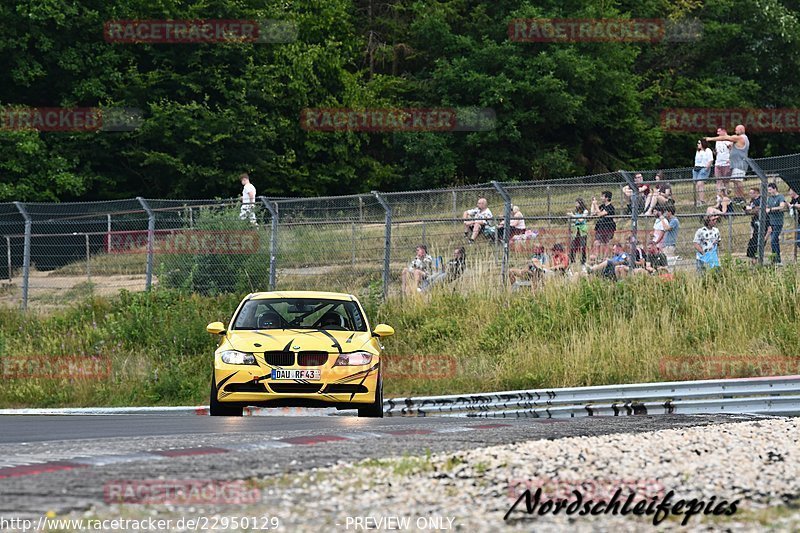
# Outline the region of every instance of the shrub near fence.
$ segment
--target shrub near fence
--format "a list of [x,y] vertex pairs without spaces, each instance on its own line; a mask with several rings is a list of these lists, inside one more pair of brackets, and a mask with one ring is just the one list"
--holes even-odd
[[[161,286],[205,294],[277,289],[316,289],[388,295],[399,288],[400,273],[412,258],[416,244],[425,244],[441,270],[457,246],[467,246],[467,271],[461,280],[471,280],[477,286],[502,286],[509,268],[525,266],[534,244],[543,244],[548,250],[557,242],[569,249],[572,218],[568,215],[580,196],[588,205],[606,189],[612,192],[617,214],[615,239],[631,246],[631,236],[642,245],[651,236],[654,218],[636,210],[625,211],[624,186],[632,184],[634,172],[619,172],[593,176],[536,182],[492,183],[441,190],[380,193],[318,198],[259,198],[252,210],[256,220],[252,224],[248,213],[241,217],[239,200],[154,200],[142,198],[104,202],[51,204],[23,203],[0,204],[0,245],[5,244],[4,283],[0,301],[25,308],[30,302],[53,307],[87,293],[114,294],[121,288],[139,291]],[[700,206],[689,168],[660,171],[671,185],[677,214],[681,223],[674,268],[693,269],[694,261],[693,236],[707,205],[714,205],[715,187],[713,180],[706,184],[706,205]],[[512,205],[518,206],[529,232],[525,238],[498,232],[499,240],[480,238],[472,246],[466,242],[462,215],[483,196],[494,214],[493,226],[510,216]],[[784,195],[790,185],[800,189],[800,154],[750,161],[745,187],[756,186],[766,198],[766,183],[776,181]],[[750,216],[738,206],[720,221],[721,252],[733,261],[742,260],[751,235]],[[796,261],[797,218],[786,216],[782,237],[784,262]],[[770,248],[763,231],[759,236],[759,262],[770,261]],[[587,257],[591,255],[596,220],[590,218]],[[652,183],[656,170],[642,171],[645,180]],[[766,212],[756,212],[766,230]]]

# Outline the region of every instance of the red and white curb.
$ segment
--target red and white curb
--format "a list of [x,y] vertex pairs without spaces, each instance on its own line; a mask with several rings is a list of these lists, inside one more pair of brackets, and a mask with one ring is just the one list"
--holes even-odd
[[117,454],[101,454],[90,456],[74,456],[55,458],[51,455],[47,460],[40,460],[33,456],[8,457],[0,459],[0,479],[11,478],[84,468],[139,462],[147,462],[194,456],[221,454],[233,452],[247,452],[296,446],[305,446],[335,442],[415,435],[432,435],[446,433],[496,429],[511,426],[511,424],[480,424],[445,428],[360,431],[341,433],[294,436],[237,445],[211,446],[159,449],[133,453]]

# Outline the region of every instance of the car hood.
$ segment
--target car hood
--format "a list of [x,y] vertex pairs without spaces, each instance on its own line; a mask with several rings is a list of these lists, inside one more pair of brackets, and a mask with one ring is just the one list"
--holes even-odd
[[262,330],[230,331],[227,336],[228,342],[233,349],[244,352],[286,351],[303,351],[350,352],[371,347],[372,334],[366,332],[307,330],[292,330]]

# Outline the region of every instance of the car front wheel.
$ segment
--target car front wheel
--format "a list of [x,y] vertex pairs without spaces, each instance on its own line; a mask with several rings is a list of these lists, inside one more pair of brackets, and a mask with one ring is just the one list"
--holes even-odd
[[384,413],[383,410],[383,387],[381,375],[379,373],[378,377],[375,398],[374,402],[363,407],[358,408],[358,417],[383,418]]
[[240,405],[232,405],[221,402],[218,401],[218,391],[213,374],[212,374],[209,409],[210,416],[236,416],[240,417],[243,416],[243,407]]

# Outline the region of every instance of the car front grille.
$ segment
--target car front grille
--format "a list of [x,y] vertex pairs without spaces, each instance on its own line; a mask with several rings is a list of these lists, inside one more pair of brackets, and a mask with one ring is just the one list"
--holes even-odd
[[264,353],[265,362],[271,366],[293,366],[295,363],[295,356],[293,352],[285,351],[269,351]]
[[312,366],[322,366],[326,364],[328,360],[328,352],[321,352],[307,351],[305,352],[300,352],[298,355],[298,365],[307,367]]
[[275,393],[315,393],[319,391],[322,386],[321,384],[305,383],[270,383],[269,386]]

